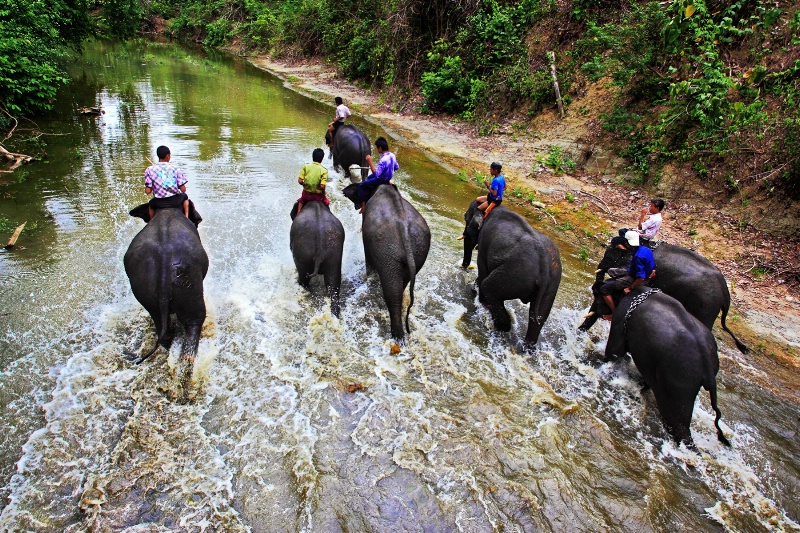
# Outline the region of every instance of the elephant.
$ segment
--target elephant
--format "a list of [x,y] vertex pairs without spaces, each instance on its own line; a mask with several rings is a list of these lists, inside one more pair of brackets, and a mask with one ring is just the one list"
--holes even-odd
[[[721,323],[723,330],[729,333],[742,353],[748,353],[748,348],[727,328],[726,319],[730,306],[730,295],[726,281],[719,269],[709,261],[695,252],[682,247],[661,242],[652,248],[656,264],[656,276],[648,281],[651,287],[660,289],[683,304],[688,312],[700,320],[707,328],[712,329],[717,316],[722,310]],[[631,259],[631,252],[608,246],[596,272],[596,280],[592,288],[594,300],[584,321],[578,329],[586,332],[603,314],[607,314],[608,308],[598,291],[605,273],[609,268],[628,266]]]
[[[157,350],[159,344],[169,350],[175,333],[170,318],[173,312],[185,328],[185,336],[182,348],[182,356],[185,361],[193,361],[196,355],[201,331],[206,315],[206,310],[203,293],[203,281],[208,271],[209,261],[195,224],[185,217],[180,208],[157,209],[154,216],[134,238],[124,256],[124,265],[134,296],[152,317],[157,333],[156,344],[150,352],[136,359],[135,363],[140,364]],[[141,213],[134,210],[130,215],[141,217]]]
[[[340,172],[349,172],[351,165],[356,165],[361,167],[361,180],[366,179],[369,168],[366,160],[366,156],[371,154],[371,146],[369,140],[365,134],[352,124],[345,124],[337,129],[334,138],[334,143],[331,149],[334,169]],[[350,175],[351,181],[358,181]]]
[[690,428],[694,404],[701,387],[709,391],[712,408],[716,414],[715,422],[718,440],[724,444],[730,446],[719,425],[721,412],[717,405],[716,376],[720,367],[716,342],[713,335],[706,325],[687,311],[679,301],[660,290],[639,286],[623,297],[613,314],[605,355],[608,360],[630,353],[637,368],[644,378],[647,387],[653,390],[658,408],[668,431],[676,442],[693,446]]
[[[405,320],[406,332],[410,332],[408,318],[414,302],[414,289],[416,277],[424,265],[430,246],[431,234],[425,219],[411,204],[402,197],[394,185],[382,184],[376,190],[372,197],[367,201],[363,212],[362,231],[367,269],[377,271],[380,279],[384,300],[389,311],[391,332],[392,337],[400,342],[404,341],[402,314],[403,295],[407,284],[410,288],[410,301]],[[344,196],[353,201],[356,209],[361,208],[361,201],[357,194],[357,184],[351,184],[343,189]]]
[[337,217],[330,212],[329,208],[319,201],[306,201],[299,215],[294,216],[290,231],[290,247],[298,274],[298,283],[308,290],[312,278],[319,273],[323,276],[331,304],[331,313],[338,318],[340,314],[339,296],[340,292],[342,258],[345,235],[343,226]]
[[530,303],[528,325],[525,340],[526,347],[535,347],[543,326],[549,315],[561,280],[562,270],[559,250],[549,238],[531,227],[523,217],[501,205],[495,206],[487,218],[477,207],[477,201],[473,201],[464,215],[466,225],[463,236],[464,254],[462,267],[466,269],[470,264],[474,247],[478,247],[478,276],[476,283],[480,302],[490,311],[496,331],[509,331],[511,327],[510,317],[504,305],[505,300],[519,299],[524,303]]

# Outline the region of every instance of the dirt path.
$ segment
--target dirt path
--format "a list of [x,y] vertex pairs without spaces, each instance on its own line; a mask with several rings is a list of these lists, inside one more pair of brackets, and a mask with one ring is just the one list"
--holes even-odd
[[[714,262],[722,270],[730,284],[734,308],[729,316],[729,323],[743,341],[755,350],[754,357],[785,369],[795,389],[800,375],[800,288],[795,280],[789,279],[800,259],[800,243],[771,238],[757,232],[732,215],[726,215],[714,208],[714,194],[686,185],[677,169],[666,173],[656,190],[642,191],[623,179],[625,163],[589,141],[596,126],[597,109],[607,108],[610,98],[599,88],[589,89],[577,108],[595,112],[577,112],[563,120],[546,112],[525,129],[509,126],[493,131],[491,135],[479,136],[473,127],[445,118],[417,113],[407,105],[404,109],[391,109],[381,103],[378,95],[359,88],[338,77],[330,65],[314,61],[291,63],[258,56],[251,63],[283,79],[287,87],[332,105],[333,96],[341,96],[352,111],[383,126],[389,134],[432,154],[453,171],[484,172],[490,161],[502,161],[508,182],[507,197],[520,203],[535,201],[535,206],[547,205],[543,218],[575,232],[575,241],[594,258],[599,257],[608,238],[618,228],[637,224],[639,210],[654,196],[662,196],[668,203],[660,236],[667,241],[693,249]],[[556,175],[540,162],[554,145],[568,151],[580,166],[573,176]]]

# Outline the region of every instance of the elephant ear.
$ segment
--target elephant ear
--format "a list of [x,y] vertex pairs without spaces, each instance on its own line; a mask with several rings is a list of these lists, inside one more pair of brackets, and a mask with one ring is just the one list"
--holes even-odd
[[342,194],[347,198],[352,201],[356,209],[360,209],[361,205],[361,201],[359,200],[357,192],[358,188],[358,184],[349,184],[342,190]]
[[149,208],[148,203],[144,203],[137,206],[130,211],[129,210],[129,215],[133,217],[137,217],[142,219],[146,223],[150,221],[149,212]]

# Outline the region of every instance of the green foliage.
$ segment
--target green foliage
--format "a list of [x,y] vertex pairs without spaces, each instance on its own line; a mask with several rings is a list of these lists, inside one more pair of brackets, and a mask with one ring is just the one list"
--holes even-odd
[[[537,155],[537,161],[541,164],[551,169],[553,173],[557,175],[561,173],[562,169],[569,171],[574,171],[577,165],[573,159],[559,146],[554,146],[549,147],[547,156]],[[574,201],[574,197],[569,201]]]
[[206,25],[206,36],[203,43],[209,46],[218,46],[223,44],[228,40],[231,35],[232,24],[231,21],[224,19],[218,19]]
[[588,260],[590,256],[590,252],[587,248],[582,246],[579,250],[578,253],[581,260],[586,261]]

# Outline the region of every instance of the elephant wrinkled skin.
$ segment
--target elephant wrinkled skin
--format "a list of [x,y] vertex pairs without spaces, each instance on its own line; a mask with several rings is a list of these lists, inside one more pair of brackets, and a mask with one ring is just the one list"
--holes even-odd
[[537,343],[542,328],[550,313],[560,283],[562,271],[559,251],[549,238],[531,227],[524,218],[501,205],[493,208],[489,216],[484,219],[482,212],[477,209],[477,202],[473,201],[464,216],[466,225],[464,232],[464,258],[461,267],[466,268],[470,265],[473,249],[478,245],[478,277],[476,283],[480,302],[488,308],[498,331],[509,331],[511,327],[510,317],[504,305],[505,300],[519,299],[524,303],[530,303],[529,315],[525,343],[530,348]]
[[[425,263],[430,246],[431,234],[425,219],[409,202],[404,199],[393,185],[385,184],[379,186],[366,204],[363,214],[362,225],[362,232],[367,269],[377,271],[380,279],[384,300],[389,310],[392,337],[401,342],[404,338],[402,315],[403,294],[408,284],[410,288],[410,302],[406,315],[406,331],[409,331],[408,317],[414,302],[414,289],[416,276]],[[343,190],[343,194],[354,203],[357,209],[362,205],[357,195],[357,184],[350,184]]]
[[339,296],[340,292],[342,258],[345,235],[343,226],[337,217],[330,212],[329,208],[319,201],[307,201],[299,214],[294,218],[290,231],[290,247],[298,274],[298,282],[305,288],[309,288],[311,279],[319,273],[323,276],[331,304],[331,313],[338,318],[340,314]]
[[182,348],[182,355],[185,360],[193,360],[196,355],[201,331],[206,315],[206,309],[203,296],[203,282],[209,267],[208,257],[202,245],[196,226],[186,218],[180,209],[158,209],[153,218],[133,239],[124,257],[125,270],[130,282],[133,294],[150,315],[154,322],[157,334],[157,342],[151,352],[139,358],[136,362],[140,363],[155,352],[159,344],[169,349],[175,331],[169,318],[173,312],[185,328],[185,336]]
[[676,441],[692,445],[690,426],[696,397],[701,387],[709,391],[712,407],[716,414],[715,423],[719,442],[731,446],[719,426],[721,413],[717,405],[716,376],[720,367],[716,342],[710,330],[686,310],[680,302],[663,292],[650,292],[645,300],[631,312],[626,325],[626,315],[635,297],[652,290],[646,287],[637,287],[622,299],[614,312],[605,354],[607,359],[622,357],[629,353],[649,388],[653,390],[659,411],[669,432]]

